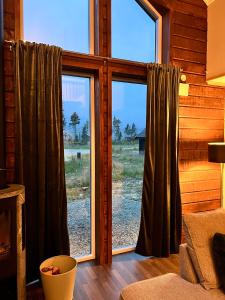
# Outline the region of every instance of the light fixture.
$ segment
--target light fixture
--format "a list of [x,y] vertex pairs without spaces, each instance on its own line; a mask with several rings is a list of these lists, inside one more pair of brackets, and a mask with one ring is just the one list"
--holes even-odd
[[185,74],[181,74],[179,86],[179,96],[188,96],[189,94],[189,84],[186,83],[186,76]]
[[223,179],[224,168],[225,158],[225,142],[215,142],[213,143],[208,143],[208,161],[211,162],[217,163],[221,163],[221,204],[222,208],[224,205],[223,203],[224,199],[223,194],[224,196],[223,190],[224,186]]

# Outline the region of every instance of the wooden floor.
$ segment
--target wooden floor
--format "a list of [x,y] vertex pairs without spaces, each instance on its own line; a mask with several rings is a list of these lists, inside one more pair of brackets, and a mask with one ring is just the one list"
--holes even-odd
[[[168,258],[146,258],[133,253],[128,253],[119,255],[113,257],[113,261],[112,265],[99,266],[89,262],[87,263],[81,263],[78,265],[78,269],[75,287],[75,295],[74,299],[79,300],[112,300],[119,299],[119,296],[121,289],[130,283],[153,277],[170,272],[178,273],[178,255],[172,255]],[[42,300],[44,299],[41,288],[37,286],[28,287],[27,293],[28,295],[27,299],[32,300]]]

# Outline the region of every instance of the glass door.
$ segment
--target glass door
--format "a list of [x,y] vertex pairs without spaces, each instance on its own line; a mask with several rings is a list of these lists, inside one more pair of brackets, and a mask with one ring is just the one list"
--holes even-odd
[[64,75],[62,79],[63,93],[63,118],[64,140],[65,172],[66,179],[67,199],[68,223],[71,255],[82,260],[94,258],[94,228],[95,224],[94,215],[94,188],[93,190],[94,182],[94,117],[92,101],[93,100],[92,93],[93,79],[89,77],[68,76]]
[[133,249],[136,244],[139,230],[141,209],[141,200],[144,162],[145,125],[146,121],[146,85],[126,82],[113,81],[112,86],[112,212],[112,242],[113,254]]

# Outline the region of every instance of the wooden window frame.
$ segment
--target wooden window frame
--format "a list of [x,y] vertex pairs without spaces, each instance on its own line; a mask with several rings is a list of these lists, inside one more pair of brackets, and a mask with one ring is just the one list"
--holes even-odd
[[[126,81],[141,82],[145,83],[147,75],[147,64],[143,63],[113,58],[111,58],[111,0],[94,0],[94,6],[92,10],[94,14],[94,43],[94,54],[83,54],[67,51],[63,51],[62,64],[62,70],[63,74],[67,72],[90,74],[94,75],[95,121],[95,200],[95,238],[96,262],[102,264],[112,263],[112,79],[115,78]],[[152,7],[156,9],[162,17],[161,21],[162,27],[162,52],[161,54],[162,60],[157,62],[168,63],[170,58],[169,49],[170,12],[156,3],[160,0],[151,0]],[[20,24],[19,29],[16,30],[16,39],[22,38],[23,25],[21,24],[22,16],[22,0],[17,0],[15,6],[15,24]],[[147,3],[148,0],[142,0]]]

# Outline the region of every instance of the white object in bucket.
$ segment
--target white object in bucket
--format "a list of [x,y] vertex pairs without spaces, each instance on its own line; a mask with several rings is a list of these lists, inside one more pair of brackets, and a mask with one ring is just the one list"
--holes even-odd
[[[52,257],[43,262],[40,266],[41,279],[45,297],[46,300],[73,300],[73,294],[74,288],[77,269],[77,263],[75,259],[69,256],[63,255]],[[48,267],[53,266],[59,267],[60,274],[55,275],[51,275],[41,271],[43,267]]]

